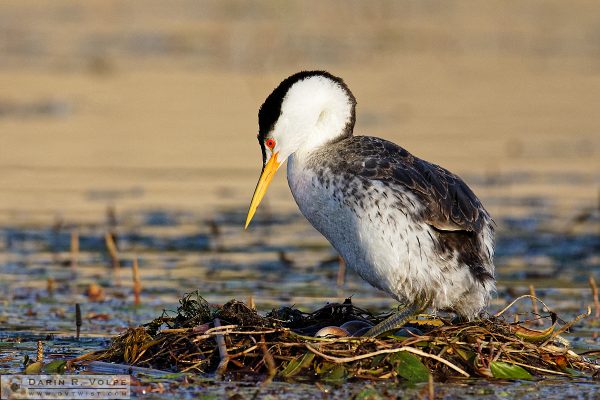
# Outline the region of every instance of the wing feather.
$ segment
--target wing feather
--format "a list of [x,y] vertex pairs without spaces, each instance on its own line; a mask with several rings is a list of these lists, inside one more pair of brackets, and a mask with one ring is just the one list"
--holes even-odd
[[343,165],[336,165],[348,172],[366,179],[382,181],[391,188],[408,189],[424,204],[423,219],[438,230],[449,231],[459,231],[480,232],[489,216],[477,197],[460,177],[439,166],[417,158],[401,147],[391,142],[378,138],[363,136],[354,136],[340,142],[333,150],[341,156],[335,158],[343,161]]

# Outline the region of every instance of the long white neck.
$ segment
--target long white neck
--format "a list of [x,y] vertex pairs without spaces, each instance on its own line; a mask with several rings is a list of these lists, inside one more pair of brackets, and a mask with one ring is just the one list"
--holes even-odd
[[351,135],[354,123],[354,113],[355,101],[351,94],[337,82],[322,76],[313,76],[298,82],[291,87],[283,100],[281,107],[281,114],[273,129],[274,135],[281,135],[286,137],[280,143],[286,142],[282,151],[290,154],[281,154],[286,157],[293,153],[309,153],[327,143]]

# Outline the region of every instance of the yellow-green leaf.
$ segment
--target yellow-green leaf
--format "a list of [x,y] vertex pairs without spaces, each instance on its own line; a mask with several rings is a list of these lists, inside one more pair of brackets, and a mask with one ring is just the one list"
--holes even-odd
[[384,398],[374,387],[369,385],[356,394],[353,398],[355,400],[383,400]]
[[525,369],[518,365],[508,363],[499,361],[492,361],[490,364],[490,369],[492,373],[493,377],[501,379],[532,379],[532,375]]
[[463,348],[457,346],[456,348],[452,348],[453,351],[465,361],[468,362],[474,359],[476,355],[474,352],[467,349],[463,349]]
[[317,366],[316,371],[322,380],[334,383],[344,381],[349,377],[349,373],[343,364],[336,364],[327,362],[323,362],[323,363]]
[[577,377],[584,377],[587,375],[581,371],[571,368],[565,368],[564,371],[568,373],[572,376]]
[[557,315],[552,312],[551,315],[552,325],[545,329],[541,331],[527,328],[520,325],[516,327],[515,331],[515,335],[521,339],[528,342],[535,343],[540,343],[545,341],[550,338],[553,333],[556,326],[557,319]]
[[311,352],[308,352],[303,355],[294,359],[289,362],[280,374],[282,377],[287,378],[292,377],[296,375],[303,369],[311,365],[315,355]]
[[322,380],[330,382],[338,382],[345,381],[348,377],[348,372],[343,364],[336,364],[332,369],[322,375]]
[[389,360],[394,366],[396,373],[407,381],[415,383],[420,382],[427,382],[429,378],[429,370],[421,361],[419,357],[407,352],[404,351],[392,354],[389,358]]
[[553,325],[542,331],[530,329],[522,326],[518,326],[515,331],[515,335],[521,339],[527,342],[536,343],[540,343],[546,341],[551,336],[554,331],[555,325]]
[[381,362],[385,359],[386,355],[384,354],[380,354],[378,355],[373,357],[371,361],[371,368],[376,368],[380,366]]
[[43,364],[42,362],[34,362],[34,363],[27,365],[24,372],[26,373],[24,374],[39,374],[42,368]]
[[62,374],[65,372],[66,368],[66,361],[64,360],[54,360],[44,366],[43,367],[43,371],[47,373],[58,374]]

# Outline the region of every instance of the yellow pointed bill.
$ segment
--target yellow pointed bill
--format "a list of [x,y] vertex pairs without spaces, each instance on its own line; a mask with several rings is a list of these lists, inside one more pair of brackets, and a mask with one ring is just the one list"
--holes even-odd
[[247,217],[245,225],[245,229],[247,228],[253,217],[255,213],[257,208],[265,194],[268,187],[275,174],[279,168],[281,164],[277,160],[277,153],[272,155],[272,156],[264,167],[253,196],[250,207]]

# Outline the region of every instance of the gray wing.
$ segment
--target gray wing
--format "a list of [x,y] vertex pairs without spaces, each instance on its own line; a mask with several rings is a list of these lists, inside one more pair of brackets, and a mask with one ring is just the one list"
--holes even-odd
[[379,138],[363,136],[355,136],[339,142],[340,146],[334,146],[336,151],[340,156],[335,159],[342,160],[337,166],[354,175],[373,180],[378,180],[391,187],[400,186],[411,190],[424,206],[423,217],[427,223],[439,230],[446,231],[458,231],[481,232],[485,223],[490,217],[477,197],[460,177],[437,165],[425,161],[414,156],[401,147],[391,142]]

